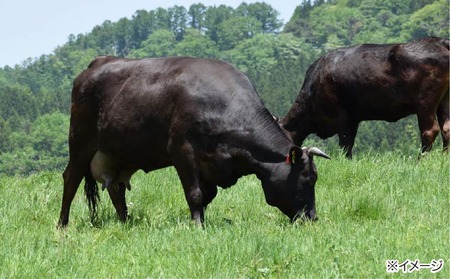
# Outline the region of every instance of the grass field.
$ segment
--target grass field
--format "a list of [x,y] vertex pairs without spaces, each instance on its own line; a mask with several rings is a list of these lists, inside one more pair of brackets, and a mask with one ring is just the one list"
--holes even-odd
[[[63,230],[56,229],[62,193],[61,173],[54,172],[39,173],[28,177],[0,177],[0,278],[234,278],[376,278],[393,277],[422,278],[450,278],[450,185],[449,178],[450,158],[436,151],[419,161],[396,154],[379,155],[359,154],[351,161],[339,156],[330,161],[317,159],[319,178],[316,187],[316,199],[319,222],[290,224],[287,217],[265,203],[260,182],[253,176],[244,177],[232,188],[220,191],[206,212],[206,227],[202,229],[192,224],[181,186],[174,169],[170,168],[147,174],[139,172],[132,179],[133,190],[126,195],[132,219],[125,225],[119,222],[106,192],[101,193],[102,200],[97,224],[91,225],[82,187],[78,191],[72,206],[69,226]],[[445,263],[441,271],[433,274],[429,269],[416,270],[407,274],[386,272],[387,259],[403,262],[408,259],[428,263],[442,258]]]

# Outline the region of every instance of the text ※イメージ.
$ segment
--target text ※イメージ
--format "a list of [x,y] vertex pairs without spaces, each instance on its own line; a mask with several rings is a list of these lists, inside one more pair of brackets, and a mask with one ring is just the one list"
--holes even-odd
[[386,272],[391,273],[396,273],[400,271],[404,273],[409,273],[421,270],[422,269],[429,269],[432,273],[436,273],[442,270],[444,265],[444,259],[433,260],[428,263],[422,263],[418,260],[410,260],[408,259],[400,263],[398,260],[386,260]]

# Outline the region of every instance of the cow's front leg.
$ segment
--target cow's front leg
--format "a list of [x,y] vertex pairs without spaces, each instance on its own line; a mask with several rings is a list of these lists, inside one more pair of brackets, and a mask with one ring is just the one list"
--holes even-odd
[[443,143],[443,151],[447,151],[448,153],[448,148],[450,141],[450,106],[449,93],[448,90],[444,97],[439,104],[437,110],[437,114],[439,126],[440,126]]
[[186,142],[178,146],[172,146],[170,152],[173,159],[173,164],[177,172],[182,184],[187,202],[191,213],[191,219],[200,225],[204,222],[204,211],[205,197],[201,189],[203,188],[201,184],[197,162],[193,146],[189,143]]
[[200,183],[201,189],[200,187],[202,194],[203,192],[203,208],[206,209],[209,203],[216,197],[217,193],[217,186],[212,184],[202,183]]
[[191,219],[199,225],[203,224],[204,220],[204,195],[200,188],[200,186],[198,182],[198,178],[191,174],[187,174],[183,167],[176,168],[184,189],[185,197],[189,207],[191,214]]
[[191,219],[197,223],[199,225],[203,224],[204,220],[203,194],[200,190],[199,187],[194,186],[190,186],[186,187],[183,185],[184,190],[186,199],[191,213]]
[[346,123],[341,124],[341,125],[340,129],[338,133],[339,139],[339,144],[342,149],[343,147],[343,150],[347,158],[351,159],[352,157],[352,151],[354,144],[354,143],[356,136],[359,123],[356,122],[346,121]]
[[419,124],[419,128],[421,135],[421,140],[422,144],[421,151],[419,155],[419,158],[427,152],[429,152],[432,148],[433,143],[439,132],[439,126],[435,115],[435,111],[424,111],[420,110],[417,116]]

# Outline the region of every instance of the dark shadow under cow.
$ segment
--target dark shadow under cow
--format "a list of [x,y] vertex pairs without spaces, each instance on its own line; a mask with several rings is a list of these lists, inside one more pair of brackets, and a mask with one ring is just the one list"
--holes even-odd
[[309,134],[315,134],[324,139],[338,134],[340,146],[344,148],[347,157],[352,157],[352,150],[359,123],[366,120],[383,120],[393,122],[412,114],[417,114],[422,144],[421,153],[429,151],[437,135],[441,130],[444,151],[448,149],[450,134],[449,105],[449,40],[444,38],[436,38],[430,37],[403,44],[391,44],[383,45],[367,44],[335,50],[321,57],[308,68],[303,85],[295,102],[285,117],[280,120],[280,125],[288,131],[296,144],[300,146]]
[[271,205],[277,207],[292,220],[301,217],[312,220],[316,220],[315,197],[315,185],[317,174],[312,155],[328,156],[316,148],[300,148],[294,145],[269,112],[246,76],[228,64],[220,61],[182,57],[135,60],[110,57],[102,57],[91,62],[90,66],[75,79],[72,94],[69,140],[69,162],[63,174],[64,188],[59,226],[67,226],[69,219],[70,206],[81,181],[85,178],[85,190],[92,214],[95,214],[98,195],[96,180],[106,188],[121,220],[126,221],[128,213],[125,198],[126,188],[131,189],[129,181],[134,172],[141,169],[146,172],[174,165],[181,181],[192,219],[199,223],[204,222],[204,210],[217,194],[217,186],[225,188],[234,185],[242,175],[255,174],[261,180],[266,200]]

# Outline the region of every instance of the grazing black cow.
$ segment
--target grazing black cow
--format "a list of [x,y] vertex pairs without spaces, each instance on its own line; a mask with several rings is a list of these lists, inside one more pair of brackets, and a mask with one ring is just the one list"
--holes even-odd
[[347,157],[351,157],[354,141],[359,123],[364,120],[383,120],[393,122],[412,114],[417,114],[422,143],[421,153],[429,151],[440,129],[442,134],[444,151],[448,148],[450,133],[449,106],[449,40],[442,38],[425,38],[408,43],[380,45],[368,44],[335,50],[321,57],[311,65],[307,71],[303,85],[295,102],[285,117],[280,120],[281,127],[289,131],[296,145],[301,145],[306,137],[313,133],[325,139],[338,133],[340,146],[344,148]]
[[146,172],[169,166],[174,166],[180,178],[191,213],[192,219],[201,224],[204,219],[204,210],[217,194],[217,186],[230,187],[243,175],[254,174],[261,180],[266,199],[269,204],[277,207],[293,221],[300,216],[312,220],[316,220],[314,187],[317,177],[316,167],[313,162],[313,155],[329,157],[316,148],[299,148],[293,144],[264,106],[253,86],[246,76],[228,64],[220,61],[182,57],[134,60],[111,57],[96,58],[73,82],[69,143],[69,163],[63,175],[64,187],[59,225],[64,227],[68,223],[70,206],[81,180],[85,178],[85,191],[90,205],[91,213],[95,213],[98,196],[96,181],[101,182],[108,191],[120,219],[125,222],[127,215],[127,208],[125,200],[125,189],[131,187],[129,180],[133,173],[140,168]]

